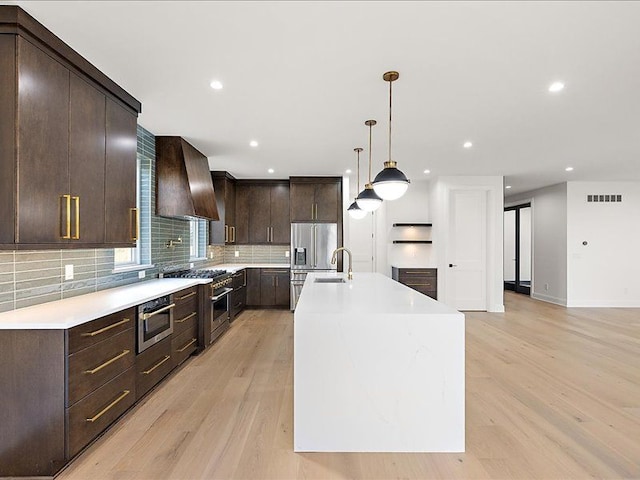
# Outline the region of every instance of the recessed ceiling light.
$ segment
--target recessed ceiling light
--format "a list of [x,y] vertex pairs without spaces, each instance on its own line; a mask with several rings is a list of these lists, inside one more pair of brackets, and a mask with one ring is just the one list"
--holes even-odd
[[426,169],[422,172],[425,174],[430,174],[430,170]]
[[274,173],[274,169],[273,168],[269,168],[268,170],[268,174],[269,172],[270,174]]
[[350,169],[348,169],[344,172],[347,174],[351,174],[352,172],[352,170]]
[[223,83],[218,80],[214,80],[210,82],[210,87],[215,90],[221,90],[223,87]]
[[511,189],[512,187],[510,185],[506,185],[505,188],[506,189]]
[[573,171],[573,167],[566,167],[565,170],[566,171],[568,172]]
[[466,141],[465,143],[464,141],[463,147],[467,149],[471,148],[473,145],[474,144],[470,141]]
[[259,145],[257,141],[255,140],[251,140],[249,144],[252,147],[257,147]]
[[548,87],[548,91],[552,93],[556,93],[561,91],[563,90],[565,86],[563,82],[557,81],[555,82],[554,82]]

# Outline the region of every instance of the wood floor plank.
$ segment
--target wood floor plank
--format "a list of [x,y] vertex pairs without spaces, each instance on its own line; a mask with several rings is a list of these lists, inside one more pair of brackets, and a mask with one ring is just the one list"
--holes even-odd
[[640,478],[640,309],[565,308],[509,292],[505,294],[506,313],[467,312],[466,319],[466,453],[458,454],[348,453],[293,453],[293,316],[289,311],[246,310],[219,341],[202,354],[191,359],[60,474],[58,480],[93,479],[97,480],[294,479],[529,479]]

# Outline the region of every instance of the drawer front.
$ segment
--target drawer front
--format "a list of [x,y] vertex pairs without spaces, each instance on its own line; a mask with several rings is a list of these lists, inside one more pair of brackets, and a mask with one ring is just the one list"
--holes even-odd
[[246,271],[247,270],[243,269],[232,274],[232,287],[234,290],[242,287],[246,286]]
[[197,328],[199,316],[197,306],[194,310],[189,310],[185,313],[180,315],[174,315],[174,326],[173,335],[174,337],[180,334],[186,330],[188,330],[194,327]]
[[423,277],[415,276],[414,277],[399,281],[407,286],[408,286],[417,290],[437,290],[437,279],[434,277]]
[[73,328],[68,331],[68,350],[70,354],[73,353],[109,338],[135,326],[136,314],[134,306],[130,308],[98,319],[78,326]]
[[181,334],[172,338],[172,360],[174,367],[179,365],[187,359],[190,355],[196,351],[197,345],[197,329],[194,325],[190,330],[185,331]]
[[180,291],[174,294],[174,301],[175,305],[174,312],[174,322],[187,316],[194,312],[198,312],[198,295],[197,286]]
[[437,300],[437,289],[427,288],[421,285],[415,285],[407,284],[409,287],[419,292],[432,298]]
[[141,397],[146,393],[171,371],[173,366],[171,360],[171,335],[157,344],[150,347],[136,357],[136,390],[137,398]]
[[114,336],[69,356],[68,363],[68,377],[69,385],[67,406],[72,405],[110,380],[114,378],[132,366],[135,360],[135,339],[134,330],[130,328]]
[[399,277],[401,282],[405,279],[410,279],[416,277],[437,277],[437,269],[433,268],[400,268],[399,271]]
[[84,447],[103,431],[135,402],[136,397],[135,384],[135,370],[131,368],[110,381],[67,410],[68,430],[68,449],[69,457],[73,457]]

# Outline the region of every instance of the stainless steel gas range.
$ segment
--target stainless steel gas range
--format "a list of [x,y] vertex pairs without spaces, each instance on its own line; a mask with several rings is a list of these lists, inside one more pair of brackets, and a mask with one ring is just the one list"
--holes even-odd
[[229,326],[230,322],[230,306],[229,295],[232,291],[232,275],[224,270],[218,269],[191,269],[168,272],[161,274],[161,278],[198,278],[213,279],[209,287],[209,295],[211,303],[210,328],[211,334],[209,343],[213,343]]

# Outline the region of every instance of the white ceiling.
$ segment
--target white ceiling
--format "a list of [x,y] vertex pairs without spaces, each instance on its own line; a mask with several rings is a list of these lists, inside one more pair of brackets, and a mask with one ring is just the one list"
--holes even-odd
[[[354,146],[367,146],[366,119],[374,118],[373,175],[381,168],[387,152],[388,86],[381,75],[392,68],[401,74],[393,89],[393,158],[411,180],[425,179],[424,169],[431,169],[431,175],[503,175],[514,193],[568,180],[640,180],[640,2],[403,2],[397,1],[257,2],[136,2],[16,1],[22,7],[144,104],[139,123],[156,135],[181,135],[208,156],[212,170],[227,170],[238,178],[285,178],[291,175],[338,175],[355,166]],[[557,79],[567,83],[562,94],[548,94],[547,86]],[[222,81],[225,88],[215,92],[208,85],[213,78]],[[465,139],[474,142],[472,149],[461,148]],[[261,142],[258,148],[248,146],[251,139]]]

